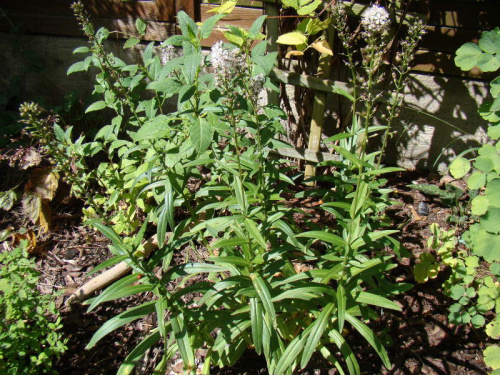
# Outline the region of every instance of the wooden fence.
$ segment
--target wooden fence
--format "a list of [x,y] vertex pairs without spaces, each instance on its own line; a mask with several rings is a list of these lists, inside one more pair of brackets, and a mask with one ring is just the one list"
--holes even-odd
[[[422,42],[416,58],[414,70],[428,73],[481,78],[479,71],[463,72],[455,66],[453,61],[454,53],[459,46],[468,41],[477,41],[481,30],[488,30],[500,25],[500,6],[494,1],[477,2],[470,0],[416,0],[412,10],[428,17],[428,32]],[[82,0],[98,25],[117,31],[114,35],[120,39],[135,34],[134,20],[139,17],[149,22],[145,40],[163,40],[177,32],[175,20],[175,16],[180,10],[184,10],[192,17],[199,21],[203,21],[210,15],[206,12],[216,6],[203,0],[133,0],[124,2],[120,0]],[[0,0],[0,31],[12,30],[14,26],[22,32],[54,35],[79,36],[81,33],[70,9],[71,0]],[[237,8],[224,20],[224,24],[248,28],[257,17],[263,14],[263,9],[267,7],[266,12],[273,11],[269,6],[275,4],[261,1],[240,0]],[[221,38],[221,34],[217,33],[204,43],[208,47],[216,40]]]

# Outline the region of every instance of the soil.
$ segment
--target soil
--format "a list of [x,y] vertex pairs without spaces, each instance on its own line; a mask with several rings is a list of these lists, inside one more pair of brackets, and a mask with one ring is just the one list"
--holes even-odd
[[[441,285],[448,275],[442,271],[437,278],[421,284],[414,282],[412,270],[417,256],[426,249],[425,243],[430,234],[429,225],[435,221],[442,228],[450,227],[448,220],[452,212],[437,201],[405,186],[415,181],[422,183],[439,183],[437,176],[413,172],[392,174],[388,185],[397,189],[394,198],[400,203],[389,208],[388,213],[400,230],[399,239],[412,256],[408,258],[402,258],[391,276],[398,281],[415,284],[414,288],[395,299],[402,306],[403,312],[382,311],[380,319],[369,323],[386,346],[393,368],[385,370],[377,356],[361,337],[357,337],[355,333],[349,333],[348,343],[360,343],[354,346],[363,374],[488,374],[487,369],[481,357],[487,337],[470,326],[455,326],[449,323],[447,316],[450,299],[443,294]],[[39,288],[42,293],[61,293],[57,299],[57,305],[61,312],[64,333],[68,339],[68,351],[55,364],[60,374],[79,375],[114,374],[126,356],[154,326],[154,320],[150,317],[128,325],[105,337],[93,349],[85,350],[86,345],[96,330],[108,319],[129,308],[152,298],[148,293],[104,304],[88,314],[86,306],[76,305],[70,308],[65,305],[68,296],[78,287],[91,278],[87,273],[111,255],[108,249],[108,240],[98,233],[81,224],[81,207],[74,201],[53,205],[53,218],[50,231],[37,239],[37,245],[33,255],[37,257],[37,266],[41,273]],[[266,374],[265,360],[249,350],[234,367],[223,369],[213,369],[212,374],[228,375],[243,374]],[[29,227],[29,223],[16,211],[7,213],[0,211],[0,229],[10,226],[15,228]],[[142,362],[140,374],[151,374],[160,353],[160,348],[153,348]],[[336,370],[327,367],[319,359],[312,361],[311,368],[297,373],[308,374],[337,374]],[[428,214],[419,212],[419,206],[422,201],[428,208]]]

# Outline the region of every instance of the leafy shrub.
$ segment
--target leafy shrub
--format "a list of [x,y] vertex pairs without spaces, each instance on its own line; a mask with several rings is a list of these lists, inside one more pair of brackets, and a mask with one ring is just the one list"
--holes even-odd
[[[459,324],[471,323],[476,327],[485,327],[486,333],[493,339],[500,339],[500,285],[498,280],[500,273],[500,130],[500,77],[496,77],[490,84],[490,91],[493,101],[484,103],[479,109],[480,115],[489,122],[488,131],[489,141],[478,149],[467,150],[450,164],[450,173],[456,178],[466,178],[467,186],[473,197],[471,204],[471,212],[476,222],[463,235],[463,240],[472,254],[458,254],[447,288],[451,297],[458,302],[450,307],[450,321]],[[469,70],[476,66],[484,72],[497,71],[500,67],[499,53],[500,49],[500,27],[491,31],[483,32],[478,43],[466,43],[456,51],[455,63],[462,69]],[[495,373],[500,373],[500,363],[498,359],[499,346],[490,346],[484,351],[486,364],[492,367]],[[480,265],[488,267],[488,272],[478,272]],[[475,156],[467,159],[464,154],[475,151]],[[486,325],[488,316],[490,321]]]
[[7,374],[41,374],[52,373],[52,361],[59,356],[66,350],[65,341],[62,335],[58,330],[62,327],[54,301],[54,296],[42,295],[37,291],[38,273],[35,268],[35,262],[27,257],[26,241],[22,241],[21,245],[10,251],[0,252],[0,308],[0,372]]
[[[398,256],[403,250],[384,220],[384,209],[391,203],[381,175],[398,169],[379,167],[375,160],[379,153],[366,153],[373,109],[365,116],[354,115],[351,130],[330,139],[343,159],[332,175],[323,178],[336,189],[318,188],[296,194],[297,198],[316,196],[323,200],[318,212],[333,215],[334,221],[326,228],[305,217],[299,226],[293,215],[303,211],[286,203],[297,177],[284,161],[274,156],[278,147],[288,147],[280,139],[284,114],[280,108],[262,105],[258,97],[263,88],[277,90],[268,78],[278,54],[267,52],[260,30],[266,17],[259,17],[248,31],[230,26],[224,35],[231,44],[216,43],[208,56],[202,53],[201,44],[224,15],[216,15],[198,26],[184,11],[177,14],[181,33],[162,43],[160,57],[153,42],[146,46],[141,63],[127,64],[104,50],[103,43],[110,33],[105,29],[95,30],[80,2],[72,6],[90,43],[74,52],[89,55],[69,68],[68,73],[97,68],[95,91],[103,97],[86,111],[113,110],[116,116],[88,143],[82,136],[74,141],[70,128],[64,129],[56,123],[48,133],[31,121],[39,138],[49,135],[45,142],[59,168],[73,177],[73,190],[87,201],[89,215],[97,218],[88,222],[112,240],[113,258],[104,264],[110,265],[126,259],[135,271],[113,284],[91,302],[89,310],[106,301],[146,291],[154,292],[155,299],[130,309],[109,320],[94,335],[87,347],[92,347],[106,334],[146,315],[156,313],[158,326],[127,356],[118,373],[129,374],[146,350],[157,343],[163,344],[163,357],[156,370],[161,372],[177,352],[182,357],[184,368],[190,374],[197,372],[196,353],[200,348],[207,353],[201,371],[208,374],[211,366],[227,367],[235,363],[249,347],[264,355],[270,374],[288,374],[307,366],[313,355],[322,355],[342,373],[360,374],[360,369],[343,327],[350,326],[371,345],[387,368],[391,366],[388,355],[367,321],[378,317],[377,309],[401,310],[390,298],[411,286],[391,283],[386,273],[395,267],[385,250],[390,247]],[[141,242],[154,230],[160,247],[151,257],[145,257]],[[371,67],[369,91],[375,87],[375,67]],[[136,23],[138,34],[144,34],[147,25],[140,20]],[[200,250],[195,262],[188,259],[189,250]],[[140,42],[133,37],[125,42],[124,49]],[[167,100],[175,100],[176,110],[168,112]],[[28,108],[27,117],[36,118],[36,112]],[[90,167],[97,157],[101,161],[96,168]],[[363,98],[346,95],[355,103]],[[181,256],[185,261],[173,262]]]

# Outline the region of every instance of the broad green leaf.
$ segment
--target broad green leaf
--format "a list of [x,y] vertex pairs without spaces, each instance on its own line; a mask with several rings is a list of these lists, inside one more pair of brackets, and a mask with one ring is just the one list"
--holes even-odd
[[[500,261],[500,236],[496,234],[492,234],[481,228],[474,230],[473,237],[473,252],[475,255],[482,256],[487,262],[491,262]],[[498,224],[495,225],[498,227]],[[482,220],[481,223],[482,226]]]
[[132,308],[112,318],[102,325],[99,329],[93,336],[86,349],[90,349],[99,341],[105,336],[109,333],[124,325],[154,312],[155,308],[156,301],[150,301],[138,306]]
[[260,32],[265,21],[267,16],[265,15],[258,17],[253,23],[249,31],[249,37],[252,39],[256,38],[257,36]]
[[88,107],[85,112],[86,113],[94,111],[101,110],[107,107],[107,105],[105,101],[99,101],[95,102]]
[[186,38],[192,43],[196,43],[198,31],[198,27],[193,19],[191,19],[187,13],[183,11],[177,12],[177,17],[182,34]]
[[350,314],[351,313],[346,312],[346,319],[368,342],[375,350],[381,359],[384,365],[387,369],[391,369],[391,364],[389,359],[387,353],[382,344],[376,336],[374,332],[365,324]]
[[461,178],[467,174],[471,168],[470,161],[462,157],[457,157],[450,165],[450,171],[451,175],[455,178]]
[[484,52],[491,54],[500,54],[500,35],[496,29],[491,31],[486,31],[482,32],[478,45]]
[[476,172],[473,172],[469,178],[468,177],[467,184],[468,188],[473,190],[475,189],[479,189],[485,185],[486,181],[486,175],[483,173],[478,171],[474,171]]
[[231,0],[230,0],[219,6],[211,9],[206,12],[207,13],[227,14],[230,14],[233,10],[237,4],[237,1]]
[[485,173],[487,173],[491,172],[494,168],[494,164],[490,156],[480,156],[478,157],[477,157],[474,163],[474,167],[481,171]]
[[416,281],[421,283],[426,282],[430,278],[435,278],[439,272],[439,264],[435,262],[435,259],[433,255],[429,253],[422,253],[419,258],[419,263],[416,264],[414,268],[414,276]]
[[298,9],[297,10],[297,14],[300,15],[307,15],[315,11],[322,2],[321,0],[315,0],[311,2],[303,6],[302,6]]
[[197,118],[193,123],[190,129],[190,139],[191,143],[196,149],[200,154],[207,150],[211,143],[213,138],[213,130],[211,127],[210,123],[203,118]]
[[456,52],[456,56],[454,60],[456,65],[463,70],[466,71],[470,70],[475,67],[478,63],[479,57],[484,53],[477,44],[469,42],[471,43],[466,43],[459,48]]
[[471,205],[471,210],[472,214],[479,216],[483,215],[487,212],[489,204],[489,201],[487,197],[483,196],[477,196],[472,200]]
[[129,38],[124,44],[123,49],[131,48],[140,43],[140,39],[136,38]]
[[2,209],[6,211],[9,211],[14,205],[17,199],[17,195],[15,191],[13,190],[7,190],[9,191],[0,192],[0,209]]
[[[490,206],[484,216],[481,217],[480,225],[488,232],[498,234],[500,231],[500,208],[496,207],[491,207],[491,201],[488,197],[489,203],[490,201]],[[500,253],[499,256],[500,259]]]
[[167,116],[163,115],[159,115],[146,122],[137,132],[134,137],[134,140],[137,142],[148,139],[158,139],[163,138],[167,136],[172,132],[172,128],[169,126],[170,120]]
[[279,36],[277,40],[277,43],[287,45],[291,45],[295,46],[297,45],[306,44],[307,42],[307,37],[302,33],[296,31],[294,32],[290,32]]
[[161,338],[159,330],[156,330],[140,342],[130,353],[125,359],[122,363],[116,375],[130,375],[137,364],[146,351],[158,342]]
[[486,325],[486,329],[485,330],[488,336],[494,339],[500,339],[500,317],[496,316],[498,317],[493,321]]
[[484,361],[486,365],[494,369],[494,370],[499,369],[500,369],[500,346],[492,345],[487,347],[484,351]]
[[83,71],[87,71],[89,66],[89,64],[84,61],[80,61],[73,64],[69,67],[67,71],[67,75],[69,75],[73,73]]
[[154,81],[147,85],[147,89],[155,90],[156,91],[162,93],[168,97],[173,95],[179,93],[181,86],[176,80],[167,77],[162,79],[158,81]]
[[202,39],[205,39],[209,37],[212,32],[213,29],[219,20],[223,18],[226,15],[222,14],[218,14],[211,17],[206,20],[203,24],[200,30],[200,34]]
[[488,136],[494,140],[498,140],[500,137],[500,125],[490,125],[488,128]]
[[335,308],[335,303],[331,302],[323,308],[319,316],[313,324],[313,328],[311,330],[302,354],[301,363],[300,365],[302,369],[306,367],[314,352],[315,352],[319,342],[328,324],[331,319],[331,316]]
[[500,178],[496,178],[488,182],[487,187],[486,185],[485,195],[488,199],[489,200],[489,204],[494,207],[500,207]]
[[194,85],[198,70],[200,69],[202,58],[202,53],[194,53],[184,57],[184,66],[182,70],[184,76],[188,85]]
[[145,34],[147,26],[147,23],[143,20],[139,18],[137,18],[135,22],[136,29],[141,36]]
[[333,234],[321,231],[310,231],[302,233],[296,235],[295,237],[303,237],[310,238],[332,244],[336,246],[343,247],[345,244],[345,242],[340,236]]

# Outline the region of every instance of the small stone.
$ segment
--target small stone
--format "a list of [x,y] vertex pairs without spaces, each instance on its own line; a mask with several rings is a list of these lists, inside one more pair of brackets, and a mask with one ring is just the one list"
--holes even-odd
[[65,259],[72,259],[79,254],[79,251],[76,249],[73,248],[66,250],[65,255]]
[[418,214],[424,216],[428,216],[429,214],[429,208],[428,204],[422,201],[422,202],[419,203],[418,210]]

